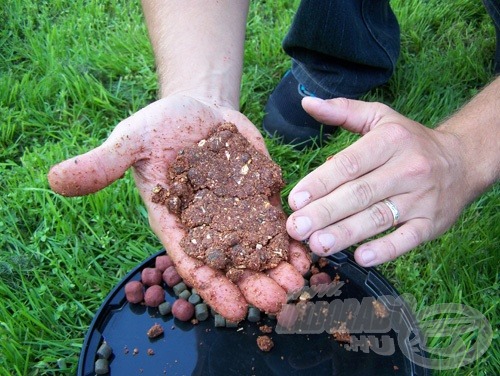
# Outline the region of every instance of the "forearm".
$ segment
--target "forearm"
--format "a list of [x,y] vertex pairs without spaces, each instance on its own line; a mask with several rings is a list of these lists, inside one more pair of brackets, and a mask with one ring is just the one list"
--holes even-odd
[[500,77],[485,88],[459,111],[440,125],[437,129],[454,135],[458,141],[457,146],[460,150],[456,150],[465,167],[464,188],[469,190],[472,200],[494,183],[500,179]]
[[243,59],[243,54],[246,20],[248,9],[248,0],[208,0],[172,1],[142,0],[143,9],[155,57],[159,77],[161,97],[183,92],[211,99],[216,104],[238,109]]

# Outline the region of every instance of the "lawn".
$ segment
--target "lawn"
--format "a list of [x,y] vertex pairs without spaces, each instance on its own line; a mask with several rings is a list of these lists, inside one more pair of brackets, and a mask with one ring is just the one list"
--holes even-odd
[[[0,340],[0,375],[74,375],[85,332],[100,304],[116,283],[141,261],[162,247],[148,226],[147,213],[136,191],[130,174],[99,193],[85,197],[68,199],[54,194],[48,187],[46,176],[50,165],[99,145],[119,121],[156,99],[157,87],[153,58],[139,2],[80,0],[31,1],[11,0],[0,6],[0,124]],[[493,26],[481,3],[473,0],[440,1],[394,0],[392,4],[401,24],[402,52],[395,75],[388,84],[369,93],[365,99],[384,102],[410,118],[432,127],[453,113],[493,77],[491,71],[495,42]],[[497,184],[468,207],[453,228],[438,239],[421,246],[395,261],[378,268],[400,292],[412,295],[416,298],[416,311],[441,303],[455,303],[471,307],[484,315],[493,328],[493,340],[487,351],[475,361],[462,367],[434,373],[445,375],[500,375],[498,294],[499,290],[500,188]],[[265,100],[290,64],[280,45],[297,5],[297,0],[280,0],[272,2],[253,2],[249,17],[241,105],[241,111],[260,127]],[[331,155],[353,142],[357,137],[342,131],[327,147],[299,152],[267,139],[270,154],[282,167],[288,183],[283,198],[296,181]],[[472,332],[462,335],[466,346],[473,346],[477,339]],[[446,339],[434,338],[429,346],[446,346]]]

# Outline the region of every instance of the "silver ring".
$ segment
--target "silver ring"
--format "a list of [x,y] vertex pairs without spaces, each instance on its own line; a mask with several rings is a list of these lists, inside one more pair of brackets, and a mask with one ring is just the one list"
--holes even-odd
[[392,201],[388,199],[384,199],[382,202],[389,208],[391,212],[393,217],[393,221],[392,225],[393,227],[397,226],[400,215],[399,211],[396,206]]

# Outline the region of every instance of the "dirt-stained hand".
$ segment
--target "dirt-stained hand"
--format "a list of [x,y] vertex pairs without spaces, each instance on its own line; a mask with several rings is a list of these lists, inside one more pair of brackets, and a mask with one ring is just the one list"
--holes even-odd
[[186,233],[175,216],[169,213],[166,207],[151,202],[152,189],[158,184],[167,186],[167,167],[176,157],[178,151],[197,142],[206,136],[212,127],[225,121],[236,124],[240,132],[259,150],[267,154],[261,135],[252,123],[239,112],[219,107],[185,95],[174,95],[155,102],[119,123],[106,141],[98,147],[82,155],[71,158],[52,167],[48,176],[51,188],[56,192],[65,196],[78,196],[90,194],[102,189],[121,177],[129,167],[133,168],[134,179],[148,211],[150,225],[172,258],[179,273],[187,283],[195,287],[203,298],[217,311],[231,321],[239,321],[245,317],[249,303],[267,312],[277,312],[286,301],[287,293],[300,289],[303,284],[302,274],[308,270],[310,261],[302,244],[294,241],[290,248],[290,260],[265,273],[247,272],[236,286],[219,271],[204,265],[184,253],[178,244]]

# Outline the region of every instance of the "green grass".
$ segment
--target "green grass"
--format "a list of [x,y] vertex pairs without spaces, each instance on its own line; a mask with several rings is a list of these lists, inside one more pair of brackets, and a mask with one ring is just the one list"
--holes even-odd
[[[146,213],[129,174],[103,191],[88,197],[67,199],[56,195],[47,188],[46,173],[52,164],[98,145],[119,121],[154,100],[157,88],[154,65],[139,2],[81,0],[31,1],[11,0],[0,7],[0,131],[0,375],[31,375],[74,374],[85,332],[100,304],[112,287],[134,266],[161,247],[149,228]],[[395,74],[389,84],[370,93],[366,99],[384,102],[407,116],[432,127],[450,115],[491,79],[491,61],[495,46],[494,29],[480,2],[472,0],[441,1],[393,0],[393,6],[402,28],[402,54]],[[379,268],[399,291],[416,296],[417,310],[440,303],[461,303],[483,313],[494,328],[494,340],[487,352],[475,362],[462,368],[435,373],[446,375],[500,375],[498,295],[499,288],[500,198],[498,184],[468,207],[453,228],[441,237],[388,264]],[[266,99],[290,63],[279,46],[297,6],[298,0],[282,0],[273,2],[253,2],[250,13],[241,104],[243,113],[259,125]],[[283,167],[288,184],[284,194],[305,174],[321,163],[326,157],[353,142],[357,137],[342,131],[331,144],[320,150],[295,151],[272,140],[267,141],[271,154]],[[65,359],[68,369],[59,369],[57,359]],[[475,337],[466,337],[467,344],[473,344]]]

